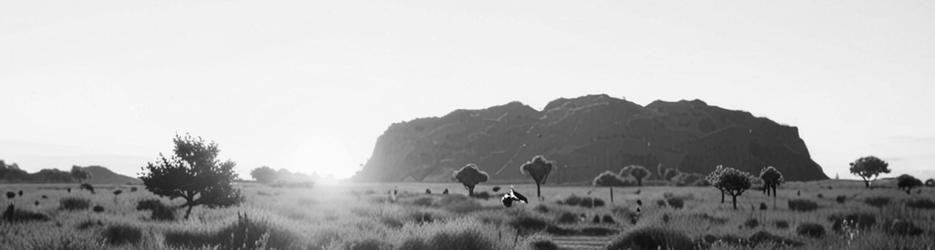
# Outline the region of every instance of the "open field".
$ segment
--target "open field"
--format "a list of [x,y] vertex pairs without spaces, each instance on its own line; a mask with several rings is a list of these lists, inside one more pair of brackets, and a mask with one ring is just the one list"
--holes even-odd
[[[585,249],[602,249],[628,235],[637,238],[644,232],[660,235],[659,231],[677,234],[665,241],[679,241],[682,235],[687,237],[691,248],[731,249],[770,249],[780,247],[818,249],[935,249],[935,205],[917,201],[935,200],[935,189],[923,188],[909,195],[891,186],[867,190],[862,183],[840,181],[783,184],[776,200],[752,189],[738,199],[738,210],[732,209],[729,195],[726,203],[720,203],[720,193],[711,187],[636,187],[614,188],[615,202],[610,202],[608,188],[545,186],[542,190],[544,200],[535,199],[535,185],[517,185],[515,190],[530,198],[530,203],[504,209],[495,193],[491,199],[469,199],[459,183],[434,183],[344,184],[309,188],[275,188],[254,184],[238,184],[248,199],[240,206],[215,209],[197,206],[189,220],[181,219],[183,211],[175,211],[173,220],[152,219],[151,210],[137,210],[138,201],[157,197],[137,185],[138,191],[130,192],[131,186],[96,186],[96,195],[80,189],[76,185],[0,184],[1,192],[24,190],[24,194],[13,199],[0,198],[4,207],[14,201],[17,209],[38,214],[22,221],[0,224],[0,249],[203,249],[252,249],[256,248],[303,249],[547,249],[554,247]],[[557,204],[571,196],[600,198],[606,205],[591,208]],[[814,202],[818,207],[808,211],[790,211],[789,200],[802,199]],[[62,201],[66,198],[88,199],[88,207],[77,206],[68,211]],[[832,217],[851,215],[859,222],[836,227]],[[398,199],[392,203],[387,192],[395,188],[399,191]],[[491,192],[493,185],[478,185],[475,192]],[[182,202],[160,199],[163,203],[177,206]],[[865,202],[878,197],[878,208]],[[446,188],[452,192],[448,195],[440,194]],[[93,211],[95,206],[103,207],[103,211]],[[510,190],[505,184],[501,193]],[[115,196],[113,190],[123,190]]]

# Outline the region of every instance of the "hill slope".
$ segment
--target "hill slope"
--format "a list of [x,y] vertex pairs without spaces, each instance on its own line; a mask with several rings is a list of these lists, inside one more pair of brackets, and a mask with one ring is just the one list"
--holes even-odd
[[131,177],[115,173],[105,167],[99,166],[90,166],[86,167],[81,167],[91,173],[91,178],[86,182],[93,184],[139,184],[143,182],[136,178]]
[[799,137],[797,128],[778,124],[768,119],[756,117],[747,112],[729,110],[709,105],[699,100],[674,102],[656,101],[644,107],[634,103],[604,95],[590,95],[571,99],[562,98],[552,101],[541,112],[518,102],[477,110],[456,110],[442,117],[424,118],[393,124],[379,137],[372,156],[354,179],[364,181],[438,181],[449,180],[451,171],[468,163],[475,163],[497,181],[526,179],[517,167],[539,153],[557,162],[559,167],[550,175],[550,182],[586,182],[604,170],[617,171],[626,165],[637,164],[651,168],[672,168],[691,173],[707,173],[720,164],[757,174],[763,166],[775,166],[783,172],[787,180],[808,180],[827,179],[820,166],[811,159],[804,141]]

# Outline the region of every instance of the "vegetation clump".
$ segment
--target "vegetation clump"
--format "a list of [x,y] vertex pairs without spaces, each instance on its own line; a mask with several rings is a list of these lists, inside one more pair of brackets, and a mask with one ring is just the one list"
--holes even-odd
[[806,212],[815,210],[819,207],[817,203],[813,201],[805,199],[790,199],[788,202],[788,206],[790,210]]
[[472,163],[465,166],[458,170],[453,172],[452,178],[462,184],[468,192],[468,196],[474,196],[474,188],[477,184],[488,181],[489,175],[485,172],[480,170],[475,164]]
[[649,170],[642,166],[636,165],[630,165],[625,167],[620,171],[619,176],[630,176],[636,180],[638,186],[642,186],[642,181],[647,178],[652,174]]
[[737,197],[750,188],[752,184],[753,176],[748,173],[732,168],[719,166],[709,175],[708,179],[712,184],[716,188],[722,192],[722,203],[724,194],[730,195],[732,198],[733,209],[737,210]]
[[520,166],[521,173],[525,175],[529,175],[534,181],[537,187],[537,197],[541,198],[541,185],[545,183],[549,176],[553,168],[554,162],[547,160],[544,156],[538,155],[531,160]]
[[865,184],[866,188],[872,188],[871,181],[876,179],[881,173],[890,173],[891,171],[888,167],[888,163],[874,156],[866,156],[868,157],[863,157],[856,160],[850,164],[850,172],[862,178]]
[[106,228],[103,232],[103,236],[107,243],[112,245],[135,244],[140,242],[143,235],[142,230],[136,227],[129,225],[121,224],[116,225],[111,225]]
[[897,179],[897,187],[902,190],[904,190],[907,194],[911,194],[911,190],[914,188],[918,187],[923,186],[923,182],[920,180],[912,176],[907,174],[902,174],[904,175],[900,175]]
[[268,222],[251,219],[245,214],[238,214],[238,219],[237,221],[214,232],[196,231],[179,231],[169,232],[165,234],[165,244],[171,247],[192,248],[204,248],[204,247],[224,249],[239,249],[245,246],[257,246],[258,249],[292,249],[299,248],[299,241],[298,236],[274,224]]
[[625,232],[610,242],[606,249],[611,250],[626,250],[631,249],[635,250],[644,249],[648,250],[665,249],[695,249],[695,244],[691,239],[683,233],[669,229],[656,227],[646,227],[635,229]]
[[825,234],[825,228],[821,224],[808,222],[807,223],[803,223],[797,226],[796,230],[797,234],[808,237],[815,238],[822,238]]
[[873,197],[867,198],[863,201],[867,204],[874,207],[880,208],[890,204],[891,199],[888,197],[884,197],[880,196],[882,197]]
[[906,206],[909,207],[917,209],[935,209],[935,201],[934,203],[931,199],[923,198],[920,198],[916,199],[910,200],[906,202]]
[[866,213],[851,213],[847,214],[836,214],[829,217],[829,219],[832,223],[832,229],[836,232],[843,232],[850,228],[854,228],[862,230],[872,227],[876,224],[876,216],[872,214]]
[[883,228],[885,232],[892,235],[907,236],[917,236],[923,233],[924,230],[916,225],[909,221],[903,220],[892,220],[884,223]]
[[73,211],[80,210],[87,210],[90,206],[90,200],[85,198],[71,197],[68,197],[60,199],[60,209],[65,210]]

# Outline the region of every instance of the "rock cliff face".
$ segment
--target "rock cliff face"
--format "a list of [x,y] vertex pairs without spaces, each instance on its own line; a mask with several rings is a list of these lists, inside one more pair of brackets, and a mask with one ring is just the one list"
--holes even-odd
[[827,179],[820,166],[811,159],[808,151],[796,128],[778,124],[768,119],[755,117],[748,112],[728,110],[709,105],[699,100],[674,102],[656,101],[644,107],[624,100],[602,95],[591,95],[570,99],[561,98],[550,102],[541,112],[518,102],[477,110],[457,110],[443,117],[423,118],[391,125],[378,140],[371,158],[354,178],[361,181],[449,181],[453,170],[472,162],[488,173],[493,181],[525,180],[518,167],[540,153],[558,164],[550,176],[549,183],[588,182],[605,170],[618,171],[626,165],[637,164],[653,169],[674,168],[682,172],[706,174],[720,164],[757,174],[764,166],[774,166],[784,173],[786,181]]

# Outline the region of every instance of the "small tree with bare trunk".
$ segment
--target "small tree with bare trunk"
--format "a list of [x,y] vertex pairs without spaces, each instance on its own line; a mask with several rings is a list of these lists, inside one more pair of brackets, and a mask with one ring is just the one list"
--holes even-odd
[[712,179],[716,180],[712,184],[712,185],[728,195],[732,196],[733,209],[737,210],[737,197],[750,188],[752,184],[752,179],[754,178],[751,174],[732,168],[725,168],[718,172],[718,176]]
[[872,188],[871,184],[871,180],[875,180],[879,174],[884,173],[890,173],[891,171],[888,167],[888,163],[874,156],[868,156],[857,159],[855,162],[850,163],[850,171],[851,173],[860,177],[864,180],[866,188]]
[[548,160],[544,157],[540,155],[536,155],[531,161],[527,162],[520,167],[521,173],[528,175],[533,179],[537,186],[537,197],[541,198],[541,185],[545,183],[547,179],[553,168],[554,162]]
[[624,186],[626,182],[617,174],[610,171],[605,171],[597,176],[593,181],[593,185],[596,187],[608,187],[610,192],[610,200],[612,204],[614,202],[614,198],[613,187],[619,187]]
[[489,175],[484,171],[479,170],[475,164],[471,163],[472,164],[468,164],[460,169],[453,172],[452,178],[458,181],[464,185],[468,192],[469,196],[473,196],[473,192],[476,185],[480,183],[485,182],[489,179]]
[[637,182],[637,186],[642,186],[642,181],[650,176],[651,172],[643,166],[635,165],[631,165],[623,168],[619,175],[624,176],[628,175],[633,177]]
[[772,195],[774,199],[774,208],[776,201],[777,196],[776,189],[784,180],[782,173],[775,168],[771,166],[768,167],[761,170],[759,177],[763,182],[764,193],[768,196]]

